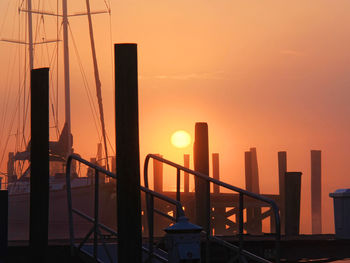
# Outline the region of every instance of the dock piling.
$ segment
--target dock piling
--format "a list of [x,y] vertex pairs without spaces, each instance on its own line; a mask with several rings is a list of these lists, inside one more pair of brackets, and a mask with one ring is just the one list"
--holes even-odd
[[285,175],[285,236],[294,236],[299,235],[300,217],[300,205],[301,183],[301,178],[302,172],[286,172]]
[[137,44],[115,44],[115,94],[116,138],[116,145],[117,153],[116,157],[117,177],[117,208],[118,242],[118,262],[123,263],[129,262],[142,263],[141,205],[140,188],[140,170],[139,147],[138,105],[138,82],[137,59]]
[[47,257],[48,239],[49,204],[49,68],[41,68],[31,70],[31,150],[30,161],[31,165],[30,188],[30,220],[29,243],[31,254],[31,262],[45,262]]
[[280,203],[279,201],[280,209],[281,231],[281,233],[285,234],[285,176],[287,169],[287,153],[284,151],[280,151],[282,152],[278,152],[278,164],[279,184],[279,189]]
[[312,150],[311,153],[311,206],[312,216],[311,214],[312,222],[312,234],[321,234],[322,232],[322,222],[321,209],[322,205],[321,198],[321,151],[317,150]]
[[[186,172],[184,172],[184,192],[187,193],[189,192],[189,174]],[[189,168],[190,166],[190,155],[188,154],[184,154],[184,167]]]
[[[194,170],[203,174],[209,176],[209,152],[208,131],[208,127],[207,123],[201,122],[195,124],[195,130],[194,153]],[[196,214],[196,224],[202,227],[208,234],[210,231],[210,187],[209,182],[200,179],[196,177],[195,180],[195,192]]]

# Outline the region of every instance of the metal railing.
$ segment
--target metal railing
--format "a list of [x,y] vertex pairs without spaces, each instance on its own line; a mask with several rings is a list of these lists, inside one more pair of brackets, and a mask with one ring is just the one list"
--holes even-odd
[[[81,251],[82,248],[90,238],[93,233],[93,255],[94,259],[98,260],[98,251],[99,239],[100,239],[110,262],[113,262],[112,258],[106,246],[106,243],[100,229],[101,229],[112,235],[117,236],[117,232],[104,225],[99,222],[99,186],[100,182],[99,177],[100,173],[104,174],[113,179],[117,179],[117,175],[97,165],[87,161],[74,154],[68,157],[66,169],[66,183],[69,221],[70,245],[71,249],[71,253],[74,253],[74,249],[76,248]],[[176,222],[178,218],[185,215],[184,211],[180,202],[142,186],[140,186],[140,191],[146,193],[149,199],[148,205],[148,209],[149,245],[148,247],[143,246],[142,248],[148,255],[151,260],[154,257],[163,262],[168,262],[168,260],[154,252],[154,213],[157,213],[175,222]],[[93,218],[78,210],[72,207],[72,200],[71,177],[70,178],[71,170],[71,165],[73,159],[95,170],[94,178],[95,176],[94,185],[94,214]],[[75,243],[73,217],[73,213],[94,224],[93,226],[83,239],[78,246]],[[175,217],[164,213],[154,208],[154,198],[158,198],[175,206],[177,212]]]
[[[158,161],[173,167],[177,169],[176,176],[176,200],[180,203],[181,193],[180,189],[181,183],[181,179],[180,172],[182,171],[186,173],[191,174],[196,177],[205,180],[207,184],[212,183],[235,192],[239,193],[238,214],[238,228],[239,230],[238,235],[239,245],[237,246],[210,234],[210,216],[207,218],[208,222],[206,231],[207,241],[211,240],[237,252],[238,252],[238,257],[245,256],[259,262],[268,263],[269,261],[243,249],[244,240],[243,229],[244,224],[243,220],[244,200],[244,196],[252,198],[268,204],[273,211],[275,227],[275,251],[275,262],[280,263],[280,241],[281,237],[280,222],[279,209],[274,200],[245,190],[220,181],[212,178],[207,175],[197,172],[185,167],[165,159],[153,154],[148,154],[145,159],[144,166],[144,179],[145,187],[149,188],[148,179],[148,168],[150,159],[154,159]],[[207,193],[206,201],[210,204],[210,192],[209,190]],[[211,215],[209,210],[207,211],[207,215]],[[208,184],[207,190],[210,189]],[[210,205],[208,207],[211,211]]]

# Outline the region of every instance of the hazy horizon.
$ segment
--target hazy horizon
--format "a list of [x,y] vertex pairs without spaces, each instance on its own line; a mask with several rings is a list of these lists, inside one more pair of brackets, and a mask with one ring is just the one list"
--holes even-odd
[[[114,116],[113,43],[131,42],[138,43],[140,141],[141,165],[147,153],[160,153],[166,158],[182,163],[184,153],[192,153],[192,145],[184,149],[176,149],[171,145],[170,136],[177,130],[187,130],[193,139],[195,122],[207,122],[209,126],[210,152],[220,153],[220,171],[222,180],[244,188],[244,152],[253,147],[257,148],[260,177],[260,188],[262,193],[278,193],[277,151],[287,151],[288,171],[302,171],[302,197],[301,232],[311,233],[310,204],[310,150],[322,150],[322,195],[323,229],[324,233],[334,232],[332,199],[327,194],[339,188],[350,188],[347,172],[350,141],[348,134],[350,129],[349,114],[350,54],[349,15],[350,2],[343,0],[335,2],[319,0],[285,2],[275,1],[232,1],[228,0],[216,1],[147,1],[111,1],[112,15],[97,15],[93,17],[98,60],[100,68],[107,131],[114,147]],[[72,128],[75,150],[87,159],[96,154],[96,144],[99,140],[90,111],[72,39],[70,45],[71,62]],[[21,64],[21,72],[17,72],[19,61],[24,61],[23,47],[20,55],[10,56],[19,48],[8,43],[0,42],[0,53],[2,60],[0,67],[0,107],[1,135],[0,154],[4,151],[3,147],[8,135],[8,129],[15,103],[18,87],[16,80],[23,71],[25,64]],[[69,21],[90,88],[94,97],[93,74],[88,35],[87,19],[83,17],[72,17]],[[17,24],[25,22],[25,15],[18,19],[15,7],[19,2],[3,1],[0,5],[0,38],[18,38]],[[35,67],[50,66],[54,72],[56,64],[49,61],[55,55],[54,44],[47,48],[38,45],[35,50]],[[56,18],[45,18],[45,23],[50,29],[45,32],[47,39],[56,39]],[[63,92],[59,93],[59,129],[63,127]],[[72,13],[85,10],[84,0],[68,4],[73,8]],[[91,5],[92,10],[106,9],[103,1],[94,1]],[[44,10],[55,10],[56,1],[46,1]],[[37,27],[37,40],[44,35],[43,28]],[[6,170],[7,151],[0,170]],[[6,104],[9,112],[3,116]],[[9,146],[14,147],[13,135]],[[33,1],[34,8],[39,1]],[[61,77],[57,82],[61,87]]]

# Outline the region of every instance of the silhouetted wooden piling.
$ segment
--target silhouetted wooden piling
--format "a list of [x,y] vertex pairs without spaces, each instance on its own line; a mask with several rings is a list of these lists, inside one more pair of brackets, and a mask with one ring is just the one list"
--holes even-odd
[[114,156],[112,156],[111,161],[112,162],[111,169],[112,173],[116,173],[116,157]]
[[[153,163],[154,187],[154,191],[161,193],[163,192],[163,163],[155,159],[153,159]],[[157,154],[157,156],[162,157],[161,155]]]
[[[209,154],[208,131],[208,127],[207,123],[196,123],[195,126],[194,156],[194,170],[203,174],[209,176]],[[196,224],[200,225],[208,234],[210,230],[210,188],[209,183],[202,179],[195,177],[195,188],[196,210]]]
[[40,69],[35,69],[31,71],[31,152],[30,160],[31,164],[30,189],[30,225],[29,244],[31,252],[31,262],[45,262],[47,254],[48,240],[49,201],[49,68],[42,68]]
[[8,191],[6,190],[0,190],[0,205],[1,209],[0,218],[0,261],[1,263],[5,259],[7,255],[8,239]]
[[285,232],[286,236],[294,236],[299,235],[300,217],[300,205],[301,183],[301,178],[302,172],[286,172],[285,175]]
[[[214,217],[212,229],[213,227],[215,230],[215,234],[224,234],[226,229],[226,226],[224,218],[226,208],[223,206],[215,206],[214,208],[213,206],[214,212]],[[220,180],[219,163],[219,153],[213,153],[212,156],[212,164],[213,178],[219,180]],[[220,193],[220,187],[214,183],[213,187],[213,191],[216,195]]]
[[321,185],[322,187],[321,178],[321,151],[317,150],[312,150],[311,153],[311,206],[312,216],[311,214],[312,220],[312,234],[321,234],[322,232],[322,218],[321,209],[322,205],[321,196]]
[[[186,172],[184,172],[184,192],[187,193],[189,192],[189,174]],[[190,155],[188,154],[184,154],[184,167],[189,168],[190,166]]]
[[[213,174],[213,178],[217,180],[220,180],[219,167],[219,154],[217,153],[213,153],[212,156],[212,163],[213,167],[212,168]],[[220,192],[220,188],[219,185],[214,184],[213,188],[213,192],[215,193],[219,193]]]
[[[245,152],[245,168],[246,190],[251,192],[259,194],[260,193],[259,182],[258,168],[256,148],[251,148],[249,152]],[[262,221],[258,218],[261,218],[261,207],[255,207],[253,208],[247,208],[247,232],[250,234],[262,234]]]
[[118,250],[118,262],[122,263],[131,262],[142,262],[141,217],[140,192],[139,134],[138,119],[138,88],[137,53],[137,44],[115,44],[115,91],[116,123],[116,144],[117,154],[116,158],[117,176],[117,194]]
[[280,151],[282,152],[278,152],[278,168],[279,178],[279,182],[280,208],[281,231],[283,233],[285,233],[285,174],[287,170],[287,153],[284,151]]

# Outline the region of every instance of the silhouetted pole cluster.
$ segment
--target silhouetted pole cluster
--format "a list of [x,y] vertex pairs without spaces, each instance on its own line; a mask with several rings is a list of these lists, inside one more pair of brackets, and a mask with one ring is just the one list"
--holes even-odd
[[31,152],[30,161],[31,165],[30,188],[30,230],[29,241],[32,262],[46,262],[48,239],[49,200],[49,68],[42,68],[40,69],[31,70]]
[[122,263],[131,262],[142,262],[142,255],[141,216],[140,183],[139,142],[138,111],[138,88],[137,53],[137,44],[115,44],[115,94],[116,126],[116,149],[117,153],[116,157],[117,177],[117,205],[118,239],[118,262]]

